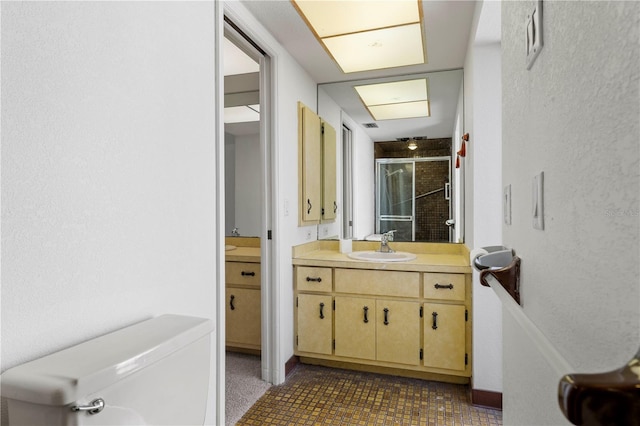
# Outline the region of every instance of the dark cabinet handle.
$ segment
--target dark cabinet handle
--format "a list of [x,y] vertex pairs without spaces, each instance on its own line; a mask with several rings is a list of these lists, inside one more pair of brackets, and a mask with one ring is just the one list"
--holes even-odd
[[334,208],[333,212],[336,213],[337,211],[337,204],[334,200]]
[[451,283],[447,285],[442,285],[437,283],[433,286],[437,289],[453,289],[453,284]]
[[325,318],[323,313],[324,303],[320,303],[319,305],[320,309],[319,308],[320,315],[320,319],[324,319]]
[[368,307],[366,306],[363,307],[364,315],[364,323],[368,323]]
[[311,205],[310,199],[307,200],[308,206],[307,213],[309,214],[312,208],[312,203]]
[[438,314],[437,312],[433,312],[432,315],[432,329],[436,330],[438,328],[437,325],[437,318]]
[[234,301],[235,297],[236,296],[232,295],[230,297],[230,303],[229,301],[230,307],[231,310],[235,310]]
[[315,278],[309,277],[307,275],[306,280],[308,282],[317,282],[319,283],[323,280],[319,277]]
[[251,271],[250,272],[242,271],[241,274],[243,276],[255,276],[255,272]]
[[388,325],[389,323],[388,319],[388,315],[389,309],[387,308],[385,308],[383,309],[384,313],[384,325]]

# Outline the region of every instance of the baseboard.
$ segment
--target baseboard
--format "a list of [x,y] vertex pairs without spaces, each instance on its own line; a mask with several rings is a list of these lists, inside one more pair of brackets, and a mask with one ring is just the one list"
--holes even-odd
[[299,362],[299,357],[294,355],[285,363],[285,378],[293,371],[298,364]]
[[472,405],[502,410],[502,393],[490,391],[473,389],[471,391],[471,399]]

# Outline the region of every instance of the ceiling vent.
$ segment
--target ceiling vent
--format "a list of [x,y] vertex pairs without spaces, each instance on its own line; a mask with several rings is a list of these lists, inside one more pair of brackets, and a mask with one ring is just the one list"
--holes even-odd
[[362,125],[366,128],[378,128],[378,125],[375,123],[365,123]]

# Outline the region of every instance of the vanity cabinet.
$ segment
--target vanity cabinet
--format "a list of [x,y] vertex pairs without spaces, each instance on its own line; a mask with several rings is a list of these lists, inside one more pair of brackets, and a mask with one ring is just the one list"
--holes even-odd
[[329,295],[319,295],[301,294],[297,296],[298,325],[297,346],[302,352],[309,352],[328,355],[332,353],[332,326],[333,320],[332,297]]
[[306,362],[377,371],[389,371],[406,375],[462,383],[468,382],[470,375],[471,328],[469,318],[471,282],[469,274],[335,267],[294,266],[296,306],[295,316],[296,354]]
[[336,133],[335,129],[304,104],[298,101],[298,141],[299,193],[299,225],[303,226],[335,221],[337,209],[336,170]]
[[261,293],[260,289],[261,277],[260,273],[261,267],[260,263],[226,261],[225,265],[226,283],[226,347],[253,351],[261,349]]

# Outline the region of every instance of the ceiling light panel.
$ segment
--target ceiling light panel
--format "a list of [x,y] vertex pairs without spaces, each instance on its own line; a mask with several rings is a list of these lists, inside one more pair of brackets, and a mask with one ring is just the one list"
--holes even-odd
[[310,26],[314,29],[317,36],[321,38],[359,32],[388,27],[420,22],[420,10],[417,1],[316,1],[293,0],[294,4],[304,16]]
[[224,38],[224,50],[223,55],[224,61],[224,76],[242,74],[255,73],[259,72],[259,64],[227,38]]
[[384,120],[405,118],[430,117],[430,105],[428,99],[428,82],[426,78],[420,79],[408,80],[357,86],[353,86],[365,106],[375,120]]
[[419,0],[372,1],[366,0],[335,1],[302,0],[290,0],[312,31],[344,73],[348,73],[412,65],[426,63],[426,56],[423,40],[422,15]]
[[384,120],[408,118],[426,117],[430,115],[429,105],[429,101],[418,101],[416,102],[412,102],[384,105],[367,106],[367,108],[373,116],[375,120]]
[[365,105],[375,105],[390,104],[415,101],[428,100],[427,78],[422,79],[408,80],[385,83],[381,83],[358,86],[353,86]]
[[248,106],[238,106],[236,107],[230,107],[224,108],[224,122],[228,124],[229,123],[254,122],[260,120],[260,114],[253,109]]
[[345,73],[412,65],[424,63],[424,55],[420,23],[401,26],[326,38],[323,41],[327,49]]

